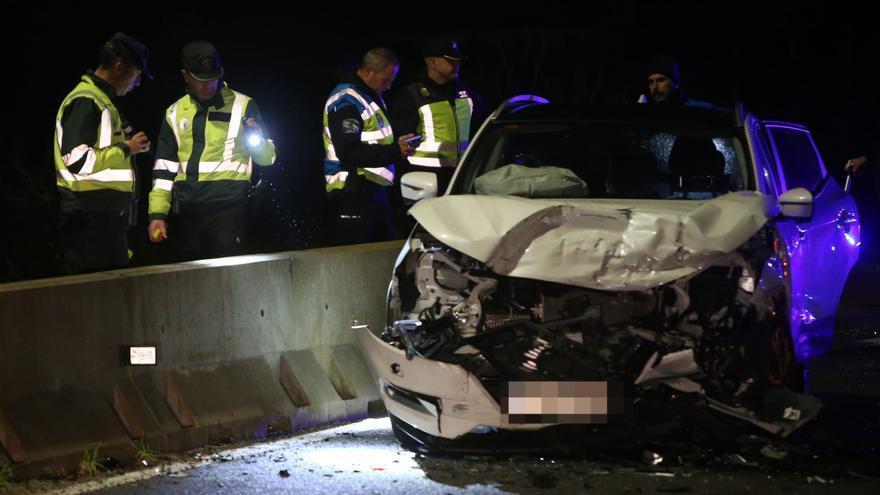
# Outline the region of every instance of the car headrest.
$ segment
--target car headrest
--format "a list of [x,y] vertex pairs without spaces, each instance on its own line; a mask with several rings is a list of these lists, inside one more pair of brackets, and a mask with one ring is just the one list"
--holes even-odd
[[675,140],[668,160],[670,171],[675,176],[719,176],[724,174],[724,167],[725,163],[724,156],[715,146],[712,140],[708,138],[697,138],[680,136]]

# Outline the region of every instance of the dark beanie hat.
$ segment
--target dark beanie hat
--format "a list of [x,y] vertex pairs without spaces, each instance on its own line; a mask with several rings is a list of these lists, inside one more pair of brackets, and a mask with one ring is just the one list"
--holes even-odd
[[680,83],[681,80],[679,67],[675,60],[665,56],[661,56],[654,59],[648,67],[646,77],[649,77],[653,74],[661,74],[678,83]]

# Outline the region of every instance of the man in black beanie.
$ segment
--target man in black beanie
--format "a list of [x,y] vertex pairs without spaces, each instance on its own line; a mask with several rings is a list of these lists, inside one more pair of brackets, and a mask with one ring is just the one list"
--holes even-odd
[[662,104],[683,105],[686,99],[680,84],[681,79],[679,66],[674,60],[668,57],[662,56],[654,59],[648,67],[646,71],[648,86],[648,91],[647,96],[642,95],[640,102],[645,103]]
[[654,59],[645,71],[648,85],[648,93],[640,96],[639,102],[642,103],[681,107],[697,107],[717,110],[719,108],[708,102],[694,99],[687,96],[681,84],[681,75],[678,63],[674,60],[665,56],[661,56]]

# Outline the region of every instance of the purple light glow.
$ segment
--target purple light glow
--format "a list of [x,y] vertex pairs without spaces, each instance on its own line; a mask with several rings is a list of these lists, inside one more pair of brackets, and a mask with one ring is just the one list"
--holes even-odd
[[856,246],[857,247],[861,246],[861,242],[855,239],[855,237],[850,233],[845,233],[844,236],[849,244],[852,246]]
[[812,323],[816,320],[815,316],[808,310],[803,310],[799,316],[799,317],[802,323],[806,325],[808,325]]

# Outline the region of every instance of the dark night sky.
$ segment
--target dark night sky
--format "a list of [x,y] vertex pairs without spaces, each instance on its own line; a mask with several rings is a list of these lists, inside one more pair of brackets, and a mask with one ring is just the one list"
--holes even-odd
[[[164,8],[152,4],[94,14],[70,6],[4,17],[11,28],[0,34],[6,63],[7,109],[3,135],[3,177],[0,191],[6,198],[24,172],[52,185],[51,145],[53,122],[58,105],[86,68],[93,68],[97,49],[116,30],[133,35],[151,47],[150,67],[156,77],[122,100],[122,109],[134,126],[155,139],[165,108],[184,93],[178,63],[180,47],[189,40],[207,39],[220,49],[230,87],[256,98],[277,144],[289,191],[302,204],[321,200],[321,109],[341,60],[354,59],[374,45],[395,49],[404,62],[395,89],[403,86],[421,66],[420,46],[427,35],[452,34],[472,59],[462,67],[461,76],[493,109],[505,98],[524,91],[557,100],[635,100],[644,88],[643,68],[656,54],[669,54],[681,62],[684,84],[692,97],[724,103],[740,100],[759,116],[794,120],[810,126],[831,169],[857,149],[859,129],[872,125],[880,104],[874,88],[880,68],[877,38],[867,9],[789,2],[639,2],[620,0],[598,7],[585,1],[576,8],[543,1],[526,10],[494,9],[487,4],[452,2],[429,17],[418,13],[438,4],[434,2],[391,3],[385,9],[348,11],[343,4],[324,2],[308,12],[281,14],[277,5],[249,1],[233,17],[232,8],[215,1],[211,7]],[[145,172],[153,163],[140,163]]]
[[[192,39],[209,39],[221,50],[229,84],[259,101],[287,159],[320,145],[320,138],[310,135],[319,125],[321,106],[333,83],[335,68],[341,60],[355,58],[371,46],[384,45],[397,51],[404,61],[397,89],[421,66],[418,48],[427,34],[452,33],[473,59],[462,68],[462,77],[493,106],[517,92],[534,92],[556,100],[635,99],[643,88],[642,67],[657,53],[667,53],[680,60],[685,84],[693,96],[721,102],[740,100],[757,113],[799,120],[816,129],[840,127],[827,122],[856,111],[858,106],[874,106],[873,82],[880,60],[867,11],[801,3],[768,6],[758,2],[658,2],[644,3],[622,0],[599,8],[584,2],[576,14],[565,8],[493,11],[485,5],[469,16],[466,4],[437,17],[432,27],[418,12],[420,3],[393,4],[384,10],[340,14],[343,8],[287,15],[278,14],[270,4],[254,3],[232,18],[218,2],[214,13],[205,14],[193,7],[161,13],[157,7],[91,16],[75,11],[53,13],[52,18],[28,15],[16,25],[17,37],[4,48],[19,67],[26,68],[23,95],[29,110],[24,116],[29,137],[38,135],[38,127],[50,132],[57,105],[85,69],[93,67],[94,52],[115,31],[125,31],[152,47],[151,67],[156,77],[129,96],[123,104],[130,119],[148,132],[157,129],[164,108],[183,93],[178,70],[180,45]],[[382,19],[386,12],[394,12],[386,26],[369,31],[370,19]],[[47,43],[56,49],[36,48]]]

